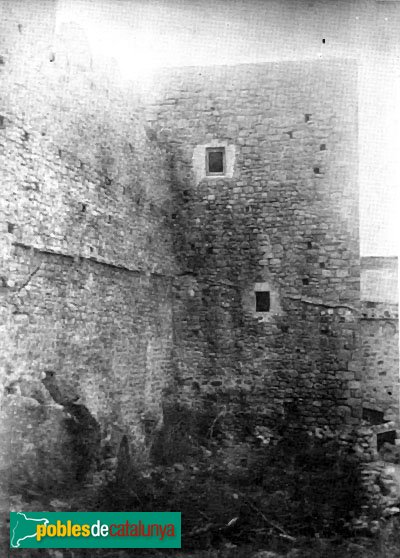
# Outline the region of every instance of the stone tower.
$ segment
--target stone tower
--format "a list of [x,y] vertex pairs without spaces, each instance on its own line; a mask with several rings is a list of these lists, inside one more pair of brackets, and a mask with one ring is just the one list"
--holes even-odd
[[190,401],[199,390],[230,393],[230,402],[241,396],[271,421],[290,420],[300,426],[358,424],[361,410],[361,390],[357,356],[359,285],[356,65],[350,60],[334,60],[180,69],[156,77],[160,85],[148,117],[158,141],[167,151],[172,171],[171,184],[174,206],[171,224],[182,275],[179,281],[175,324],[176,358],[185,397]]

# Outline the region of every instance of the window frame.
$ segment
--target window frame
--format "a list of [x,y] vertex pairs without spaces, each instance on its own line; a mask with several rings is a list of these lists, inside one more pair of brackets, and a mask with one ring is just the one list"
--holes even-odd
[[[206,176],[224,176],[226,173],[226,151],[225,146],[215,146],[211,147],[207,147],[206,149],[205,158],[206,172]],[[223,169],[222,172],[213,172],[209,170],[209,154],[212,152],[218,152],[222,153],[222,165]]]

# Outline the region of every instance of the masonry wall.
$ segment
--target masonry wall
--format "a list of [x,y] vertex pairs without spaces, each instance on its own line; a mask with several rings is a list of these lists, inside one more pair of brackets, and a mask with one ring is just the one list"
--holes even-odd
[[364,407],[367,416],[373,411],[377,411],[382,419],[394,421],[398,425],[399,421],[399,353],[398,306],[398,263],[397,258],[387,258],[370,257],[362,259],[361,282],[361,293],[362,303],[360,323],[362,344],[361,349]]
[[[4,19],[0,119],[4,177],[1,286],[3,377],[6,402],[18,400],[21,406],[53,404],[39,377],[45,369],[55,369],[60,389],[71,396],[77,393],[101,426],[103,434],[119,440],[124,431],[136,442],[144,441],[143,414],[160,418],[163,388],[172,376],[177,398],[192,405],[211,395],[221,402],[252,409],[268,424],[310,428],[317,425],[357,424],[361,413],[360,371],[357,362],[359,281],[356,170],[356,69],[352,61],[287,63],[170,70],[155,77],[152,89],[141,100],[133,87],[119,83],[111,68],[93,67],[89,49],[79,28],[66,25],[54,36],[54,3],[13,3],[8,1]],[[205,146],[225,146],[228,170],[224,177],[205,177]],[[271,310],[261,315],[255,309],[255,290],[267,290],[271,297]],[[6,431],[15,439],[20,432],[6,422]]]
[[[33,427],[48,439],[43,450],[50,455],[59,442],[49,431],[56,432],[60,419],[55,403],[41,381],[44,370],[55,370],[57,386],[68,400],[78,397],[98,422],[104,439],[111,439],[115,452],[123,433],[138,444],[145,442],[144,418],[152,418],[157,423],[161,416],[161,395],[171,367],[172,333],[172,276],[177,272],[168,217],[170,210],[169,172],[164,151],[149,138],[136,93],[115,83],[112,74],[91,67],[90,55],[79,29],[63,29],[57,39],[53,33],[55,20],[54,2],[11,3],[4,7],[1,50],[0,125],[2,184],[1,203],[1,324],[0,341],[3,402],[3,441],[14,449],[3,456],[6,466],[12,466],[22,454],[34,462]],[[32,417],[30,426],[20,420],[37,407],[46,413]]]
[[399,421],[399,383],[398,306],[394,305],[372,302],[363,303],[361,322],[363,390],[364,398],[363,407],[380,412],[386,420]]
[[[147,116],[159,144],[165,147],[169,156],[175,212],[172,216],[176,254],[182,268],[182,277],[176,282],[175,339],[176,380],[184,401],[200,401],[208,395],[219,398],[222,407],[226,403],[257,411],[260,419],[276,425],[285,422],[301,428],[327,424],[334,426],[358,423],[361,411],[361,376],[357,360],[359,281],[358,236],[356,69],[352,61],[327,61],[181,69],[156,77],[154,98]],[[227,169],[226,176],[208,177],[205,172],[205,147],[225,146]],[[255,310],[255,290],[269,290],[271,298],[271,312],[259,314]]]

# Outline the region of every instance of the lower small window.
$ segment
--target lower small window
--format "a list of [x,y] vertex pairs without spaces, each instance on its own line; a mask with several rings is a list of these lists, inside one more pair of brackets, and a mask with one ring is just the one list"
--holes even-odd
[[389,430],[391,431],[380,432],[382,433],[377,433],[377,450],[379,451],[382,447],[384,444],[388,444],[395,445],[397,437],[396,432],[395,430]]
[[270,292],[268,291],[257,291],[255,292],[256,298],[256,312],[269,312],[270,310]]

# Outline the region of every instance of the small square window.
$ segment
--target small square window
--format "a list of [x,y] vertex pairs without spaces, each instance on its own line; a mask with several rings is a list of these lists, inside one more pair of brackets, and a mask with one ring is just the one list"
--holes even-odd
[[268,291],[257,291],[255,292],[256,296],[256,312],[269,312],[270,310],[270,292]]
[[206,153],[206,171],[207,175],[223,175],[225,172],[225,147],[219,147],[217,148],[207,148]]

